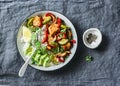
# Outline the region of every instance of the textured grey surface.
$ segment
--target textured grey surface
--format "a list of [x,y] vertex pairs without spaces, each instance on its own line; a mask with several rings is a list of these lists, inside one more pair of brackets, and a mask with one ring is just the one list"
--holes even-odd
[[[25,0],[0,0],[0,85],[21,86],[120,86],[120,0]],[[18,52],[16,45],[16,35],[19,27],[23,20],[29,15],[34,12],[39,10],[51,10],[56,11],[61,13],[70,19],[70,20],[74,25],[78,34],[79,44],[76,54],[70,63],[66,66],[60,70],[52,72],[45,72],[34,69],[33,68],[29,66],[23,78],[19,78],[17,74],[20,68],[24,62]],[[92,27],[96,27],[100,29],[103,35],[103,39],[102,43],[99,48],[98,48],[94,50],[89,49],[84,46],[82,40],[82,35],[85,30]],[[85,60],[85,56],[87,55],[89,54],[94,57],[94,61],[90,62],[86,62]]]

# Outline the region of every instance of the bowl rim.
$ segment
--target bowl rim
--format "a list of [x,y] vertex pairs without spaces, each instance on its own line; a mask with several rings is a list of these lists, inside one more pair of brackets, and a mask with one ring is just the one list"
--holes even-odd
[[[102,41],[102,35],[101,31],[97,28],[89,28],[91,29],[87,29],[83,34],[83,38],[82,36],[83,40],[83,42],[86,47],[93,49],[97,48],[101,43]],[[97,45],[92,47],[87,44],[85,40],[86,33],[87,34],[89,31],[93,31],[94,30],[98,32],[100,36],[100,40],[98,44]]]
[[[23,25],[25,23],[26,19],[27,19],[36,13],[39,13],[40,14],[40,12],[44,12],[44,13],[50,12],[57,16],[58,13],[59,15],[63,16],[65,18],[65,20],[69,21],[69,23],[71,24],[73,30],[74,29],[74,32],[75,34],[74,34],[76,38],[76,44],[74,45],[75,46],[75,49],[72,55],[72,57],[70,58],[68,56],[69,60],[66,61],[64,63],[61,63],[61,65],[60,64],[56,66],[54,69],[50,69],[50,68],[48,69],[48,68],[44,68],[43,69],[37,66],[33,65],[29,63],[30,66],[34,68],[42,71],[54,71],[55,70],[61,69],[62,67],[66,66],[72,59],[73,58],[77,50],[77,46],[78,46],[78,36],[77,36],[77,33],[76,30],[73,24],[72,23],[67,17],[60,13],[55,11],[51,11],[51,10],[39,10],[32,13],[26,17],[25,18],[22,22],[18,28],[17,36],[16,37],[17,37],[17,40],[16,41],[17,41],[16,45],[17,44],[17,49],[18,49],[19,53],[23,60],[25,61],[25,57],[22,54],[19,48],[19,46],[18,46],[18,36],[20,29]],[[58,16],[58,17],[60,17]],[[59,65],[60,65],[60,66]],[[58,67],[57,67],[58,66]]]

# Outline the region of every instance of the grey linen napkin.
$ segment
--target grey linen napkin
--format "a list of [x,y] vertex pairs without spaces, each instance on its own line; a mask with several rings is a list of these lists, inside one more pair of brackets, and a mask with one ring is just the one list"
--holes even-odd
[[[120,0],[0,0],[0,86],[4,85],[13,86],[119,86],[120,84]],[[23,78],[18,77],[18,72],[20,68],[24,62],[19,53],[17,49],[16,42],[16,37],[19,27],[25,18],[32,13],[40,10],[51,10],[56,11],[61,13],[70,19],[70,20],[74,25],[76,29],[79,41],[79,43],[77,51],[74,57],[70,63],[68,65],[61,69],[56,71],[49,72],[45,72],[37,70],[29,66]],[[84,46],[82,40],[82,35],[85,30],[92,27],[96,27],[100,29],[103,35],[103,40],[99,48],[98,48],[94,50],[89,49]],[[87,55],[89,54],[95,58],[92,62],[86,62],[85,60],[85,56]]]

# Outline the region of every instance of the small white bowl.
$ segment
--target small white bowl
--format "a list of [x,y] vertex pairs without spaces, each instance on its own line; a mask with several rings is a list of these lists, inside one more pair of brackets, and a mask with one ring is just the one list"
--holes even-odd
[[[86,47],[93,49],[97,48],[100,44],[102,40],[102,35],[99,29],[95,28],[91,28],[87,30],[83,33],[83,43],[84,43]],[[91,43],[88,43],[87,39],[89,34],[91,34],[89,33],[96,35],[97,37],[97,39],[90,44]]]

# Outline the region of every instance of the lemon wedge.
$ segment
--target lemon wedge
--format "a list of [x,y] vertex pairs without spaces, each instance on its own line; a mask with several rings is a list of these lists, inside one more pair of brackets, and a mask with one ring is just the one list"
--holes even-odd
[[30,42],[31,40],[31,35],[32,35],[30,30],[28,30],[30,29],[24,26],[22,27],[23,31],[23,38],[24,42]]

